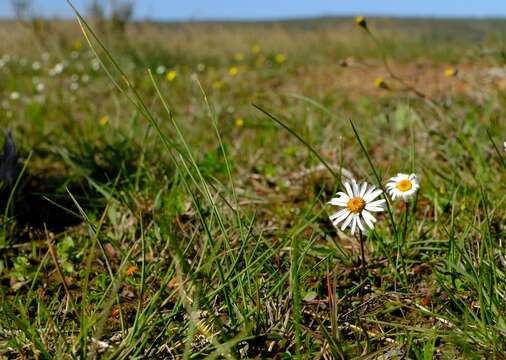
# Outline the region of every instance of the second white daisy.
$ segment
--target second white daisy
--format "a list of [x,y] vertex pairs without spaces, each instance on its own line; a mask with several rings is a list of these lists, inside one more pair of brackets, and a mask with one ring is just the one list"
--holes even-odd
[[420,186],[418,178],[415,174],[408,174],[398,173],[397,175],[389,179],[388,183],[386,184],[386,188],[393,201],[397,198],[407,201],[416,194]]
[[329,217],[335,227],[342,222],[341,229],[343,231],[349,226],[351,226],[351,233],[354,234],[357,228],[362,231],[366,231],[362,221],[366,224],[369,229],[373,229],[376,221],[375,217],[370,212],[380,212],[384,210],[384,206],[386,202],[385,199],[375,200],[378,196],[382,194],[382,190],[378,189],[373,185],[369,185],[365,182],[361,184],[357,184],[355,180],[344,182],[345,192],[337,192],[338,197],[330,199],[329,204],[344,208]]

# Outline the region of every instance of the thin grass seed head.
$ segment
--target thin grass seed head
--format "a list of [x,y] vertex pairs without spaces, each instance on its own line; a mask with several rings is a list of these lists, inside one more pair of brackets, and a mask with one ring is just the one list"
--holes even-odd
[[350,225],[351,233],[353,235],[358,228],[363,232],[368,229],[372,230],[377,220],[371,213],[384,211],[385,199],[375,200],[378,196],[382,194],[382,190],[370,185],[366,182],[359,184],[354,180],[350,180],[343,183],[346,192],[337,192],[338,197],[330,199],[329,204],[343,208],[329,217],[335,227],[341,223],[341,230],[343,231]]
[[390,178],[386,186],[387,191],[393,200],[399,198],[407,202],[414,196],[420,187],[418,178],[417,178],[416,174],[408,174],[398,173],[395,177]]

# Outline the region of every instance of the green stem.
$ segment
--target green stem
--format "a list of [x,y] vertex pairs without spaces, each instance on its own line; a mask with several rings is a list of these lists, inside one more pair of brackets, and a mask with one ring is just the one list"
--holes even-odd
[[361,263],[362,273],[364,280],[367,276],[366,265],[365,256],[364,243],[363,234],[361,230],[359,228],[359,238],[361,250]]
[[404,217],[402,235],[400,243],[397,235],[397,251],[396,268],[400,259],[400,261],[404,277],[404,285],[408,284],[407,283],[407,274],[404,261],[403,254],[402,250],[404,246],[406,241],[409,210],[409,206],[407,201],[405,201],[405,213]]
[[405,212],[403,228],[402,239],[402,245],[403,247],[406,241],[407,231],[409,212],[409,206],[407,201],[405,201]]

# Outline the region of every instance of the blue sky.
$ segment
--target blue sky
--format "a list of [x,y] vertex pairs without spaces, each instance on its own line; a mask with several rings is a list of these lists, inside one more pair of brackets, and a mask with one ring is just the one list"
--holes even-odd
[[[136,19],[146,18],[164,20],[213,19],[260,19],[298,17],[310,17],[328,15],[352,15],[419,16],[458,17],[506,17],[506,0],[360,0],[234,0],[137,0]],[[65,0],[33,0],[36,14],[46,16],[71,17],[70,9]],[[11,17],[13,13],[9,0],[0,0],[0,17]],[[85,12],[89,0],[72,0],[78,9]]]

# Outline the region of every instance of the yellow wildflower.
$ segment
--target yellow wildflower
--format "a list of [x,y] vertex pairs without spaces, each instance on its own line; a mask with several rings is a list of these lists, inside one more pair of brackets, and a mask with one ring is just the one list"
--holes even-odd
[[99,124],[102,126],[106,126],[109,122],[109,117],[106,115],[102,116],[99,120]]
[[454,77],[458,74],[458,70],[450,67],[450,68],[445,69],[444,74],[447,77]]
[[244,124],[244,119],[240,117],[238,118],[236,118],[234,124],[235,122],[235,126],[239,128],[243,126]]
[[177,71],[175,70],[169,70],[171,71],[167,72],[166,77],[168,81],[174,81],[177,76]]
[[375,79],[374,83],[377,88],[386,89],[388,89],[388,87],[383,77],[379,77]]
[[230,67],[228,72],[230,76],[234,77],[235,76],[238,74],[239,70],[236,66],[231,66],[233,67]]
[[275,62],[279,64],[281,64],[285,62],[286,61],[286,57],[285,55],[280,53],[275,56]]
[[256,44],[252,46],[251,50],[253,54],[259,54],[261,51],[261,49],[259,45],[257,44]]
[[364,16],[357,16],[355,19],[355,23],[359,26],[365,29],[367,29],[367,24],[366,20]]

